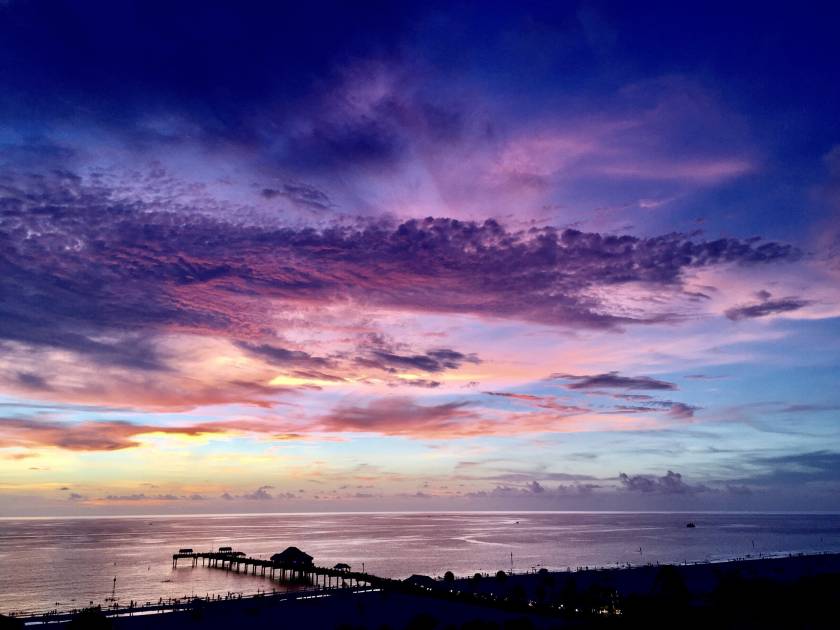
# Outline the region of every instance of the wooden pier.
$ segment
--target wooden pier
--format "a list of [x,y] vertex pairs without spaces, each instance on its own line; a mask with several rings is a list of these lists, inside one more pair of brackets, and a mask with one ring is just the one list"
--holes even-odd
[[172,555],[172,565],[175,569],[180,561],[189,561],[192,567],[200,566],[242,573],[256,575],[280,582],[310,584],[322,589],[339,588],[384,587],[396,581],[366,573],[340,568],[321,567],[314,564],[283,562],[247,557],[245,553],[228,548],[220,548],[220,551],[196,552],[190,549],[182,549]]

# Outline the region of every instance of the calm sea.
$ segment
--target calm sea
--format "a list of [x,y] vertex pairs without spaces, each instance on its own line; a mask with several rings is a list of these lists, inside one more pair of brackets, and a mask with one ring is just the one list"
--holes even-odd
[[[506,570],[525,571],[544,566],[552,569],[632,563],[718,560],[748,555],[831,551],[840,552],[840,515],[754,514],[576,513],[506,513],[406,513],[159,516],[81,519],[0,519],[0,612],[53,608],[68,609],[110,598],[116,576],[115,597],[121,602],[233,592],[251,593],[276,587],[266,579],[199,567],[171,568],[171,556],[180,546],[206,551],[226,544],[251,556],[266,557],[293,544],[314,556],[317,564],[331,566],[340,561],[382,576],[403,577],[415,573],[438,575],[450,569],[458,575]],[[696,523],[696,529],[685,528],[688,521]]]

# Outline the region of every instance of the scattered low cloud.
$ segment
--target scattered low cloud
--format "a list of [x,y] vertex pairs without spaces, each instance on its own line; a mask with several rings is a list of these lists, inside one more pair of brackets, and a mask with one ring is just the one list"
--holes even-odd
[[681,474],[668,470],[665,475],[658,477],[647,475],[635,475],[631,476],[624,473],[619,474],[619,481],[626,490],[632,492],[664,494],[668,495],[679,494],[694,494],[707,491],[707,487],[703,485],[690,485],[684,481]]
[[122,502],[128,502],[163,501],[178,501],[183,499],[184,497],[172,494],[162,494],[148,495],[144,493],[132,493],[134,494],[112,495],[108,495],[102,498],[105,501]]
[[274,498],[272,494],[268,491],[273,489],[273,486],[269,485],[264,485],[266,486],[261,486],[250,493],[245,494],[240,496],[240,498],[248,500],[270,500]]

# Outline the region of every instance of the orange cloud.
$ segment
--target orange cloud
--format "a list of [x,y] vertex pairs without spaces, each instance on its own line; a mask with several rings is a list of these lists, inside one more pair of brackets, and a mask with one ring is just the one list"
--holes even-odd
[[77,451],[112,451],[136,447],[141,444],[134,438],[140,435],[154,433],[176,434],[192,436],[209,433],[219,433],[226,430],[223,426],[201,425],[178,427],[162,427],[147,425],[140,425],[122,421],[105,421],[99,422],[65,423],[29,418],[2,418],[0,422],[0,447],[53,447]]

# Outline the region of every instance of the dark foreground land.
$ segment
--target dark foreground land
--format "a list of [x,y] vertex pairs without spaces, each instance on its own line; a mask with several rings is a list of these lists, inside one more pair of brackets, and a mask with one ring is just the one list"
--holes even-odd
[[[268,596],[229,601],[195,601],[179,612],[108,618],[101,611],[89,610],[58,626],[62,628],[107,628],[134,630],[289,628],[444,630],[584,628],[840,628],[837,606],[840,601],[840,553],[693,565],[671,565],[564,572],[543,572],[520,575],[498,574],[436,580],[418,577],[383,589],[325,591],[321,594],[289,599]],[[23,627],[23,620],[0,619],[0,630]]]

